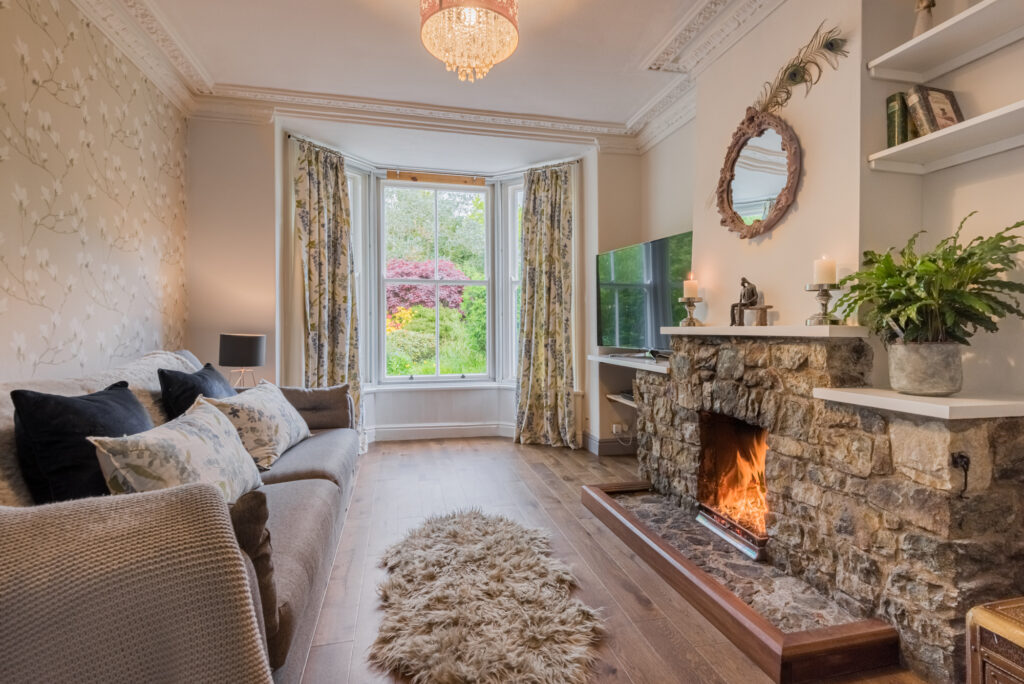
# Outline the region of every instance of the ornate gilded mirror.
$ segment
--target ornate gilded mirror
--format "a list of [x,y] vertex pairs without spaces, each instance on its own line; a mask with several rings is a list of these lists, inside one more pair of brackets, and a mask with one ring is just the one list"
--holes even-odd
[[718,205],[723,224],[743,238],[750,238],[770,231],[787,211],[795,198],[801,170],[801,152],[795,132],[785,121],[773,114],[748,108],[746,117],[734,133],[732,143],[728,149],[717,189]]
[[717,202],[722,224],[745,240],[768,232],[781,220],[795,200],[800,179],[802,157],[798,139],[793,129],[777,113],[790,101],[793,86],[805,84],[807,93],[823,74],[822,63],[838,68],[838,57],[846,56],[845,43],[836,27],[823,33],[821,24],[815,32],[810,42],[799,51],[796,57],[782,68],[773,82],[766,83],[758,101],[750,107],[734,134],[726,154],[717,189]]

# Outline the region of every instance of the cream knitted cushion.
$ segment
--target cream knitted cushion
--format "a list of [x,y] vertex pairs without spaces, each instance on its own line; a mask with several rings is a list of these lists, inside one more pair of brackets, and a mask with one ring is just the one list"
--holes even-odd
[[90,437],[89,441],[95,445],[99,462],[108,486],[114,494],[143,492],[172,487],[187,483],[204,482],[216,485],[229,503],[261,485],[260,473],[243,446],[234,427],[216,407],[200,397],[185,414],[154,429],[124,437]]
[[299,413],[285,397],[277,386],[262,380],[256,387],[242,392],[236,396],[219,399],[207,399],[209,403],[219,408],[235,426],[244,445],[258,466],[266,470],[290,447],[311,436],[309,427]]

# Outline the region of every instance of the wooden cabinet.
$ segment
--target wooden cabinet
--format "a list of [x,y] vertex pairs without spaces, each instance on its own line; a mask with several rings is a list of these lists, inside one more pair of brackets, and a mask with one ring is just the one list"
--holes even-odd
[[968,683],[973,684],[1024,684],[1024,597],[987,604],[970,609],[967,618]]

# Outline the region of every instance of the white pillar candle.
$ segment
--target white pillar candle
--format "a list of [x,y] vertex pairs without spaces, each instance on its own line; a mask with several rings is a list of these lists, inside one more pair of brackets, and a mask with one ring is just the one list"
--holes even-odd
[[833,284],[837,282],[837,270],[835,260],[822,255],[822,258],[814,261],[814,275],[813,284]]
[[692,272],[689,279],[684,280],[683,289],[683,298],[698,298],[698,281],[693,278]]

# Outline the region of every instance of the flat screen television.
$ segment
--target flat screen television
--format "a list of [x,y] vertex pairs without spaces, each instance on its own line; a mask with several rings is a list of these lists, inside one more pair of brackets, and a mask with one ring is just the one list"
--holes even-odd
[[653,241],[630,246],[597,255],[598,293],[598,346],[645,350],[668,350],[671,346],[668,336],[660,335],[661,326],[677,326],[685,317],[685,307],[677,301],[683,295],[683,282],[690,272],[692,260],[692,231]]

